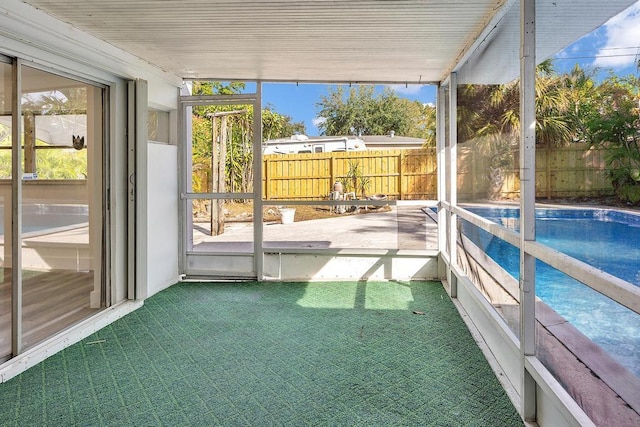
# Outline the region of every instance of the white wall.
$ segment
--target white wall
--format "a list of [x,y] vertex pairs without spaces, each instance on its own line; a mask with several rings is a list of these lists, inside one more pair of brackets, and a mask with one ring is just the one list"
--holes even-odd
[[[111,191],[111,254],[110,277],[112,286],[111,303],[117,303],[127,298],[127,141],[126,137],[127,115],[127,80],[142,79],[148,81],[148,104],[154,108],[172,112],[177,108],[177,90],[182,84],[181,78],[167,73],[121,50],[17,0],[1,0],[0,5],[0,54],[21,58],[30,65],[97,83],[109,88],[109,127]],[[176,171],[175,146],[165,146],[158,149],[150,149],[149,165],[153,167],[163,165],[163,173],[153,172],[163,178],[174,179],[170,187],[165,181],[161,198],[156,197],[157,191],[149,190],[150,213],[159,206],[167,207],[169,194],[173,197],[173,210],[177,211]],[[169,267],[177,264],[177,253],[161,253],[163,263],[157,263],[158,255],[154,250],[145,261],[153,262],[149,266],[148,289],[149,295],[164,287],[171,277],[177,276]],[[155,227],[170,235],[172,227],[177,228],[176,213],[167,222]],[[158,246],[155,234],[151,234],[148,246],[154,248]],[[172,129],[176,129],[176,114],[172,114]],[[164,271],[154,271],[159,264],[163,265]],[[171,238],[177,244],[177,230]],[[172,161],[166,157],[170,152],[174,152]],[[157,160],[153,158],[156,154],[161,157]]]
[[179,235],[178,218],[178,203],[177,146],[157,143],[148,143],[148,182],[147,205],[148,212],[147,225],[147,259],[148,263],[147,268],[148,297],[177,282],[178,278]]
[[[126,301],[128,295],[127,262],[127,201],[128,197],[127,174],[127,80],[140,79],[148,81],[148,105],[170,112],[176,111],[178,89],[182,82],[180,78],[169,74],[131,55],[74,28],[18,0],[1,0],[0,5],[0,54],[22,59],[25,64],[93,83],[108,89],[108,124],[110,191],[110,261],[108,274],[111,284],[111,307],[59,334],[18,356],[0,364],[0,382],[5,381],[70,345],[143,305],[138,301]],[[148,263],[148,288],[146,293],[150,295],[176,281],[178,260],[177,251],[177,146],[159,145],[149,147],[149,180],[151,187],[147,193],[149,212],[163,212],[162,216],[151,215],[147,224],[154,229],[149,234],[148,248],[153,248],[141,262]],[[172,113],[172,129],[176,130],[176,114]]]

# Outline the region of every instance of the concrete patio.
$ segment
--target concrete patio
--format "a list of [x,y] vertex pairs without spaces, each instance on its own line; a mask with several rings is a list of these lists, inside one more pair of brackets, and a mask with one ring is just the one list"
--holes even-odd
[[[290,224],[268,223],[264,225],[264,244],[265,248],[350,249],[423,250],[437,250],[437,223],[424,212],[425,203],[399,202],[397,206],[392,206],[389,211],[381,212],[370,211],[362,214],[347,214],[332,218],[295,222]],[[198,222],[194,227],[194,251],[203,252],[216,251],[240,252],[249,253],[253,251],[253,227],[251,222],[226,223],[225,233],[219,236],[208,236],[208,224]]]

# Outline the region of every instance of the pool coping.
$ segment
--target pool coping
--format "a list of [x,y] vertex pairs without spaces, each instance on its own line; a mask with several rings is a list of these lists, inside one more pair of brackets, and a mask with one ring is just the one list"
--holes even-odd
[[[605,351],[587,337],[541,300],[537,299],[536,310],[536,320],[537,344],[545,344],[538,348],[537,355],[544,364],[572,397],[597,424],[604,422],[625,425],[629,422],[624,406],[635,413],[636,421],[640,420],[640,380]],[[469,276],[469,269],[476,269],[473,275],[478,275],[477,268],[481,269],[492,279],[490,283],[482,283],[484,289],[476,287],[494,307],[516,335],[518,331],[513,331],[513,326],[517,324],[518,310],[510,310],[511,306],[496,301],[496,297],[489,295],[491,289],[500,291],[515,301],[519,300],[519,282],[490,258],[464,235],[459,243],[459,263]],[[473,260],[464,257],[465,250]],[[476,266],[471,266],[469,262],[474,262]],[[610,410],[618,407],[617,411]]]

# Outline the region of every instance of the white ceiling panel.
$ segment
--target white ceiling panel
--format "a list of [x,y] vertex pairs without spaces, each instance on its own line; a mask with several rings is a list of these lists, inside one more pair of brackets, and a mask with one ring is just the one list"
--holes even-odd
[[[380,82],[425,83],[442,81],[470,47],[487,49],[473,43],[508,0],[306,0],[27,0],[22,1],[44,11],[54,17],[182,78],[236,80],[353,82]],[[592,21],[602,22],[633,1],[609,0],[600,6],[597,1],[539,0],[539,4],[556,5],[582,13],[576,5],[589,4],[584,12],[597,18]],[[581,25],[578,19],[576,24],[566,36],[577,38],[594,25]],[[503,41],[496,32],[495,52],[500,52]],[[546,51],[562,48],[556,39]],[[488,66],[470,58],[469,63],[481,68]],[[517,8],[518,2],[508,1]],[[510,56],[506,63],[514,62]],[[509,37],[505,42],[514,43]]]

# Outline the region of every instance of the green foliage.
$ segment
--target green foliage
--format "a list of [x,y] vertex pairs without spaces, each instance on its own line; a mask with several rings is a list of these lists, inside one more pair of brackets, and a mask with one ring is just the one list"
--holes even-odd
[[38,179],[65,179],[69,180],[76,179],[87,179],[87,158],[86,151],[77,151],[73,149],[58,150],[36,150],[36,170],[38,174]]
[[[87,175],[87,162],[86,151],[77,151],[72,149],[66,150],[62,149],[52,150],[42,150],[36,150],[36,170],[38,174],[38,179],[86,179]],[[11,169],[11,150],[4,149],[0,151],[0,179],[8,179],[12,176]]]
[[593,91],[592,102],[598,107],[591,110],[585,121],[585,134],[591,144],[607,147],[606,161],[607,165],[606,175],[610,178],[619,200],[638,205],[640,188],[640,81],[636,76],[618,77],[612,75]]
[[[213,116],[223,113],[233,113],[226,116],[225,120],[227,136],[225,171],[225,182],[227,191],[236,192],[252,192],[253,178],[253,129],[252,125],[254,113],[252,105],[208,105],[194,107],[192,118],[192,162],[193,172],[192,181],[193,191],[202,192],[210,191],[209,185],[212,177],[212,136]],[[262,111],[263,123],[263,140],[286,137],[305,130],[303,122],[293,123],[290,116],[279,114],[268,107]],[[218,82],[194,82],[193,93],[203,95],[240,93],[245,87],[244,82],[232,82],[225,84]],[[218,129],[223,125],[222,119],[215,118]]]
[[[37,148],[35,152],[36,164],[36,171],[38,175],[38,179],[87,179],[87,155],[86,150],[79,151],[71,148],[67,149],[53,149]],[[0,124],[0,147],[7,147],[0,150],[0,179],[9,179],[12,175],[12,164],[11,137],[11,127]],[[80,107],[69,104],[62,103],[57,108],[56,113],[62,109],[71,113],[78,113]],[[45,96],[43,99],[44,108],[51,110],[52,106],[58,98]],[[40,140],[36,140],[36,147],[47,147],[48,144]],[[71,97],[72,102],[79,102],[77,98]],[[72,93],[78,93],[78,90],[72,90]],[[35,104],[32,104],[32,108],[36,108]],[[77,96],[82,98],[82,94]]]
[[416,101],[412,101],[399,97],[389,88],[385,89],[383,93],[377,96],[374,93],[374,87],[369,84],[350,88],[347,92],[341,85],[329,90],[328,96],[322,96],[320,101],[316,104],[319,109],[318,115],[326,120],[319,125],[322,135],[386,135],[393,131],[398,135],[425,138],[429,143],[433,144],[435,140],[435,107],[428,105],[424,105]]
[[570,124],[571,128],[571,142],[575,142],[588,143],[590,138],[588,127],[588,123],[599,114],[597,101],[593,98],[596,91],[597,85],[593,77],[594,73],[585,71],[576,65],[570,72],[562,76],[566,97],[569,105],[565,113],[567,120]]
[[[458,138],[459,142],[487,135],[491,133],[498,133],[511,138],[516,142],[519,138],[520,130],[520,81],[517,79],[507,84],[501,85],[467,85],[460,87],[458,95]],[[535,86],[536,98],[536,142],[541,144],[554,145],[563,145],[571,138],[570,123],[567,115],[570,105],[567,95],[564,77],[554,74],[552,65],[548,60],[538,66]]]
[[[2,148],[0,151],[0,179],[7,179],[11,177],[11,169],[12,165],[11,160],[11,150],[8,148]],[[0,125],[0,147],[11,147],[11,127],[1,124]]]
[[290,116],[279,114],[278,112],[274,111],[272,106],[268,105],[262,112],[262,120],[263,126],[262,130],[263,134],[263,141],[280,138],[289,137],[296,134],[305,134],[305,126],[303,122],[292,122],[292,118]]
[[588,139],[593,144],[609,143],[618,146],[636,146],[639,138],[639,129],[640,119],[638,107],[639,97],[639,78],[632,76],[621,78],[613,75],[596,87],[591,96],[591,103],[598,106],[587,117]]
[[506,169],[511,165],[512,153],[518,142],[519,124],[517,82],[507,85],[496,86],[478,85],[470,85],[462,86],[458,92],[458,142],[474,141],[480,154],[488,159],[488,170],[487,177],[489,181],[487,196],[491,201],[500,197]]
[[[458,95],[458,143],[474,140],[481,154],[489,159],[489,188],[487,196],[493,200],[500,196],[506,169],[511,166],[512,154],[519,141],[521,128],[520,115],[520,80],[515,80],[505,85],[467,85],[460,88]],[[579,97],[575,97],[573,105],[570,95],[572,91],[568,87],[566,77],[555,75],[551,62],[545,61],[538,66],[535,86],[536,98],[536,142],[550,146],[557,146],[565,144],[572,139],[572,117],[569,113],[577,104]]]
[[[51,149],[41,148],[50,145],[43,141],[36,139],[35,159],[36,163],[35,170],[38,175],[38,179],[63,179],[67,180],[87,178],[87,150],[68,149],[56,147]],[[87,91],[85,87],[76,87],[74,88],[63,88],[45,93],[41,93],[33,97],[23,97],[22,102],[22,110],[27,111],[32,111],[38,114],[56,115],[81,114],[86,114],[87,96]],[[8,178],[12,175],[11,166],[11,150],[4,149],[0,151],[0,178]],[[9,126],[1,126],[0,133],[0,146],[11,146],[11,130]]]
[[358,161],[348,161],[348,170],[343,182],[344,189],[344,193],[353,192],[357,195],[360,194],[363,199],[366,198],[366,192],[369,190],[371,182],[370,177],[363,175]]
[[218,113],[234,113],[225,116],[223,121],[220,117],[215,117],[217,128],[226,125],[227,139],[225,161],[225,175],[226,190],[232,192],[236,191],[247,192],[252,190],[252,163],[253,159],[252,140],[253,131],[251,125],[253,121],[253,110],[250,105],[240,106],[235,105],[231,106],[203,106],[196,112],[194,107],[193,128],[193,170],[200,173],[194,175],[194,179],[201,179],[204,175],[207,182],[193,182],[194,188],[205,189],[212,175],[211,167],[212,157],[212,122],[214,118],[210,115]]
[[[539,65],[536,81],[536,135],[537,143],[554,146],[575,142],[582,142],[607,147],[607,173],[619,199],[637,204],[640,182],[640,111],[639,80],[636,76],[619,77],[611,75],[601,83],[596,83],[592,73],[586,72],[577,66],[568,74],[556,75],[550,63],[546,62]],[[476,140],[481,153],[489,158],[490,199],[498,196],[504,174],[500,172],[509,166],[512,151],[518,141],[520,129],[519,110],[519,82],[515,81],[506,85],[494,86],[466,86],[461,88],[459,94],[458,141]]]
[[418,134],[416,135],[409,134],[409,136],[421,137],[425,139],[424,147],[436,147],[436,128],[437,124],[436,109],[434,105],[423,105],[423,114],[417,119],[417,126]]
[[0,179],[8,179],[12,176],[11,171],[12,167],[11,154],[11,150],[6,150],[2,149],[4,150],[0,150]]
[[626,184],[628,185],[623,185],[618,188],[617,194],[620,200],[627,202],[633,205],[640,205],[640,185],[636,185]]
[[242,92],[246,86],[244,82],[230,82],[226,83],[217,81],[194,81],[192,91],[193,95],[215,95],[217,94],[222,95],[237,94]]

